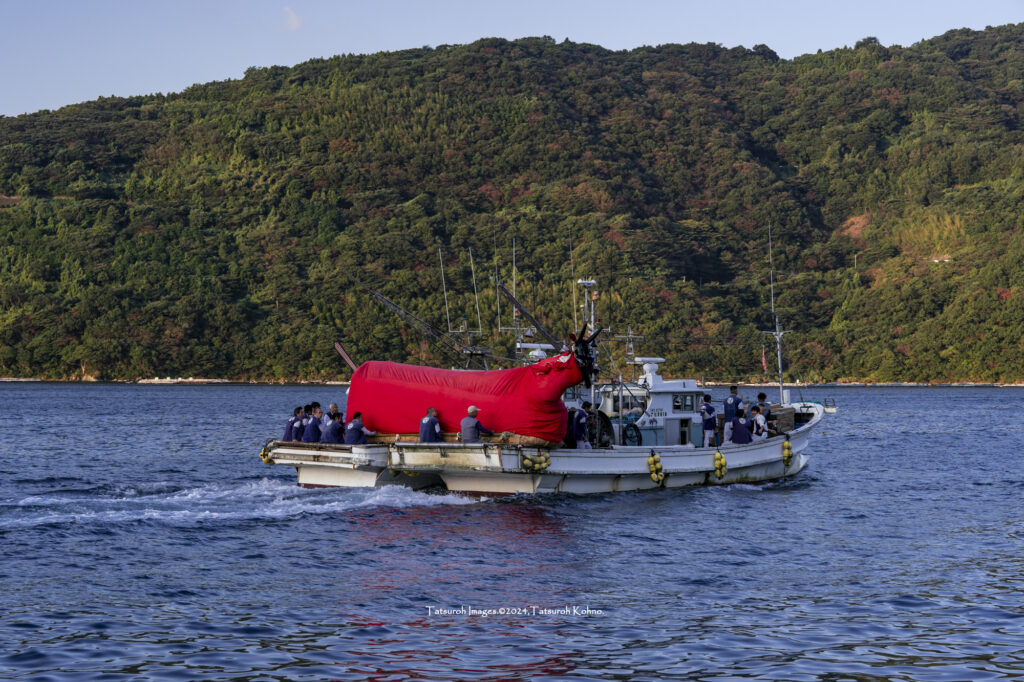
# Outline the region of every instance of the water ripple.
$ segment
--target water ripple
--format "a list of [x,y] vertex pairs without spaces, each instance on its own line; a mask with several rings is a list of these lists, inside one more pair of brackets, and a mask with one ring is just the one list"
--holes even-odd
[[[10,441],[0,464],[0,677],[33,679],[550,680],[781,679],[975,680],[1024,677],[1023,526],[1018,509],[1023,480],[1014,461],[1024,442],[1024,429],[1006,429],[999,441],[979,435],[1006,419],[1007,393],[998,389],[837,389],[804,395],[838,397],[840,409],[812,444],[812,466],[804,475],[781,484],[590,496],[522,496],[487,501],[403,490],[304,490],[296,487],[293,469],[267,468],[255,458],[265,434],[275,434],[295,403],[344,401],[321,387],[181,387],[0,385],[1,421]],[[127,404],[138,414],[156,414],[173,405],[181,418],[127,441],[110,434],[110,406]],[[20,406],[71,405],[81,427],[73,438],[40,435]],[[224,433],[225,421],[208,418],[240,400],[250,418],[243,434]],[[947,415],[970,408],[973,425],[954,433]]]

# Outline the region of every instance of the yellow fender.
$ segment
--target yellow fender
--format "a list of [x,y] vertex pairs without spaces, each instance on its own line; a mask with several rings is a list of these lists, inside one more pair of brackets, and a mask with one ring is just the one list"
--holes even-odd
[[714,452],[714,471],[716,478],[720,480],[724,478],[727,472],[727,461],[724,455],[719,451]]
[[659,484],[663,482],[665,478],[661,461],[660,455],[652,451],[651,456],[647,458],[648,467],[652,481]]

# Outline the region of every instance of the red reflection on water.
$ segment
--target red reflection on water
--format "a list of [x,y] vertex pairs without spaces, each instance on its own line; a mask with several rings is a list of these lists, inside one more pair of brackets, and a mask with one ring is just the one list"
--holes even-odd
[[542,508],[501,504],[496,505],[439,506],[376,510],[353,516],[354,532],[346,533],[343,550],[358,556],[364,554],[376,564],[373,571],[357,571],[352,576],[363,590],[401,589],[411,584],[455,582],[464,588],[492,586],[494,578],[519,576],[526,580],[536,575],[547,561],[545,557],[552,551],[563,552],[571,539],[566,531],[564,521]]
[[455,663],[446,670],[432,671],[423,670],[426,662],[434,663],[426,652],[420,651],[409,652],[408,661],[414,665],[407,668],[395,667],[384,667],[354,666],[346,671],[365,675],[365,679],[377,682],[398,682],[404,680],[451,680],[453,675],[457,674],[463,678],[472,675],[474,680],[521,680],[534,679],[539,676],[563,675],[571,672],[575,668],[570,662],[553,655],[541,660],[517,664],[509,664],[499,663],[483,668],[461,666]]
[[[463,678],[471,675],[476,680],[509,680],[532,679],[539,675],[563,675],[576,669],[570,651],[555,652],[551,650],[551,642],[529,627],[537,623],[517,617],[501,617],[487,619],[485,635],[478,621],[467,625],[466,620],[441,620],[418,618],[388,625],[389,630],[429,629],[430,646],[410,646],[406,639],[392,634],[378,638],[361,639],[359,645],[344,652],[345,657],[361,662],[337,662],[349,674],[358,674],[368,680],[449,680],[456,675]],[[375,627],[384,625],[362,615],[352,614],[347,617],[355,628]],[[471,657],[477,659],[486,652],[488,659],[484,664],[464,660]],[[514,662],[516,658],[527,660]]]
[[[369,680],[450,679],[454,676],[483,680],[512,680],[563,674],[574,670],[568,652],[551,652],[552,639],[545,636],[559,621],[540,615],[430,615],[423,600],[435,600],[434,608],[495,608],[546,604],[553,598],[548,590],[536,590],[537,583],[551,567],[549,556],[560,556],[574,545],[563,520],[541,507],[511,504],[457,505],[366,510],[348,517],[353,524],[338,549],[352,555],[356,564],[338,585],[342,616],[347,625],[337,636],[351,639],[352,648],[337,652],[346,671]],[[408,617],[392,620],[364,612],[375,601],[388,606],[391,614],[400,600],[409,605]],[[367,631],[376,628],[386,629],[379,636]],[[360,612],[352,612],[352,603],[359,603]],[[407,597],[419,597],[414,606]]]

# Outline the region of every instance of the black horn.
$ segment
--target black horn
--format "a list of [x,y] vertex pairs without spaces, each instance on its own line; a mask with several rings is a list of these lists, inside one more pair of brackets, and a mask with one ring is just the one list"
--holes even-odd
[[593,342],[596,338],[600,330],[596,332],[588,339],[586,336],[587,324],[585,323],[578,336],[574,334],[569,334],[572,341],[572,348],[582,375],[585,387],[589,389],[592,385],[594,376],[597,371],[596,358],[596,354]]

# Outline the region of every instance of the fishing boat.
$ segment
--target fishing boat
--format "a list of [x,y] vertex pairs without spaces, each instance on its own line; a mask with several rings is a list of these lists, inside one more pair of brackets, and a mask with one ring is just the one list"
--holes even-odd
[[[693,379],[665,380],[657,370],[662,358],[635,358],[643,373],[629,391],[630,401],[621,401],[622,387],[611,383],[594,387],[602,399],[596,415],[613,442],[591,449],[568,449],[548,439],[549,431],[530,436],[506,430],[480,443],[460,443],[444,413],[456,408],[438,393],[431,398],[439,405],[446,442],[419,443],[417,434],[400,432],[376,435],[365,446],[269,441],[260,456],[267,463],[296,467],[300,487],[353,487],[399,485],[415,488],[443,486],[447,490],[487,496],[544,493],[600,493],[743,483],[763,483],[795,476],[808,465],[810,436],[825,414],[820,403],[804,402],[772,405],[777,432],[759,443],[702,448],[702,423],[699,407],[704,391]],[[477,393],[472,399],[481,406],[481,420],[487,423],[489,411],[517,402],[515,395],[490,397]],[[430,405],[406,391],[400,400],[421,415]],[[374,428],[365,399],[359,396],[360,377],[353,377],[352,391],[361,402],[368,428]],[[574,364],[575,357],[570,353],[546,360]],[[538,413],[543,421],[551,414],[543,404]],[[573,380],[573,372],[567,371],[557,379]],[[515,370],[497,370],[470,374],[498,374]],[[520,384],[517,389],[527,392],[537,387]],[[493,423],[500,427],[509,424],[499,417]],[[548,402],[547,396],[538,396],[540,403]],[[558,426],[564,434],[564,416]],[[466,372],[453,372],[455,380]],[[451,417],[464,415],[464,409]]]
[[[778,346],[780,401],[769,408],[774,416],[768,438],[747,444],[722,443],[723,423],[719,425],[716,447],[703,447],[703,426],[700,407],[705,391],[692,379],[667,380],[660,375],[661,357],[636,357],[631,361],[642,372],[635,382],[614,381],[594,383],[599,371],[597,345],[601,333],[592,296],[585,297],[583,328],[564,343],[547,331],[506,288],[496,281],[496,288],[558,353],[524,366],[498,370],[443,369],[372,361],[357,367],[338,342],[334,345],[353,371],[345,413],[362,413],[366,428],[377,433],[360,446],[268,440],[260,454],[264,463],[295,466],[300,487],[352,487],[400,485],[416,488],[442,486],[448,490],[488,496],[543,493],[595,493],[773,481],[796,475],[808,465],[808,440],[825,413],[825,405],[806,401],[790,402],[782,382],[781,341],[784,333],[776,315],[774,335]],[[587,394],[594,406],[592,449],[565,448],[568,405],[581,410]],[[476,347],[462,346],[350,275],[375,298],[415,328],[469,358],[481,355]],[[497,433],[477,443],[459,442],[460,422],[470,406],[478,407],[482,424]],[[429,408],[436,409],[445,440],[438,443],[419,443],[418,425]],[[588,290],[596,284],[593,280],[579,280]]]

